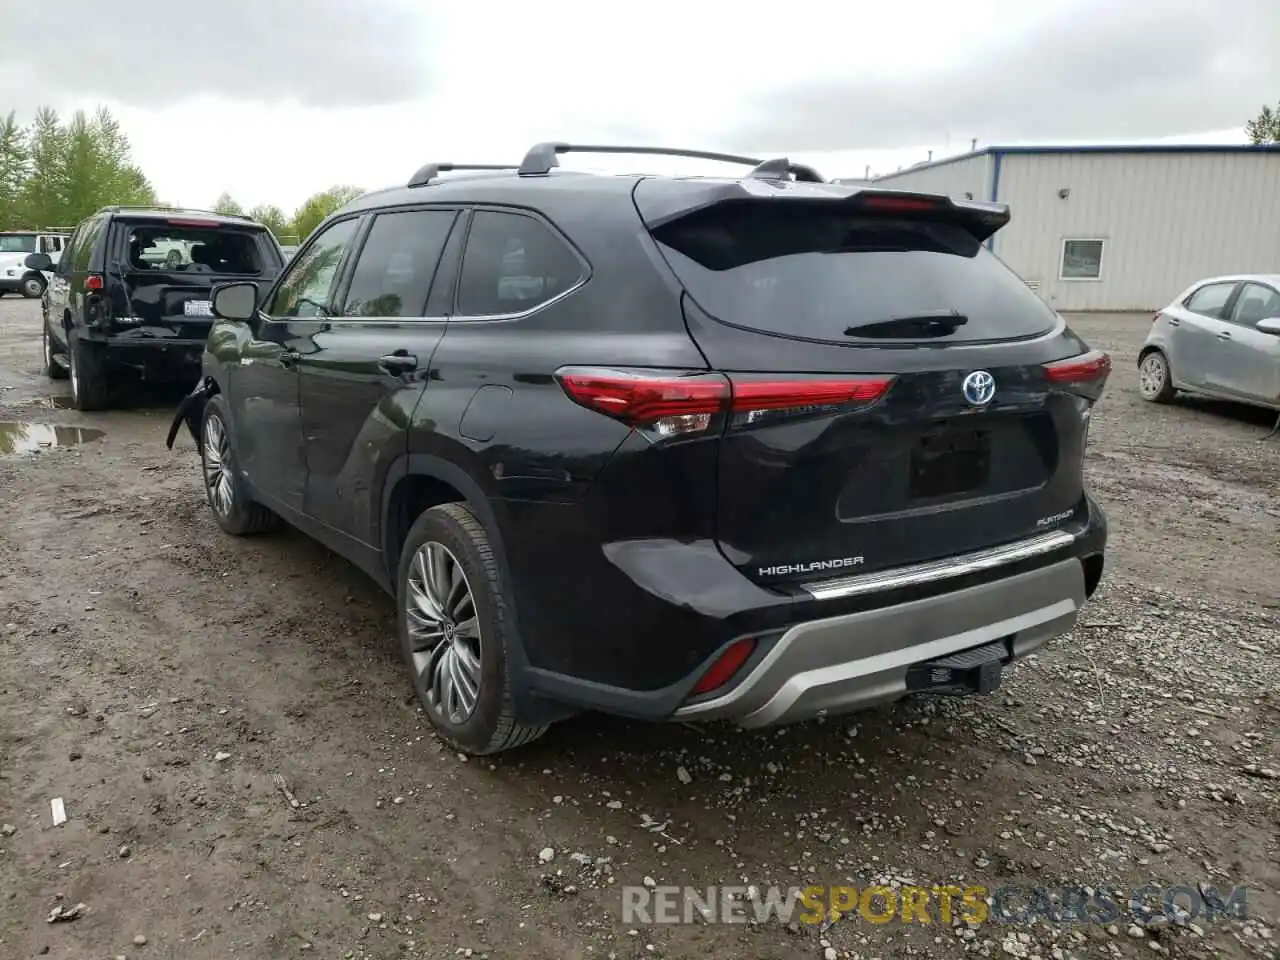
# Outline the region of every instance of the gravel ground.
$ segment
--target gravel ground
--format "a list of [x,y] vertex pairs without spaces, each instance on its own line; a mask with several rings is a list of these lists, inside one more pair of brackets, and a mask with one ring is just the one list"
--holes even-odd
[[[93,427],[105,435],[83,444],[0,458],[0,956],[241,958],[318,957],[708,958],[1075,957],[1276,957],[1280,935],[1280,592],[1278,588],[1280,439],[1262,443],[1270,417],[1227,405],[1188,401],[1160,408],[1138,400],[1134,363],[1149,317],[1080,317],[1076,328],[1118,361],[1096,417],[1088,473],[1113,522],[1113,543],[1103,587],[1077,630],[1010,674],[1000,693],[986,699],[913,701],[843,719],[751,735],[726,727],[649,726],[590,716],[563,723],[531,748],[485,762],[442,750],[411,701],[393,640],[393,604],[348,564],[293,531],[242,541],[220,535],[205,512],[192,443],[167,452],[162,441],[176,396],[144,399],[131,409],[85,416],[57,407],[66,387],[38,376],[38,303],[0,299],[0,421]],[[851,913],[824,930],[808,924],[624,925],[621,886],[639,884],[875,884],[1137,887],[1147,883],[1246,887],[1250,919],[1137,924],[1126,914],[1107,924],[876,924]],[[68,822],[52,826],[50,798],[64,799]]]

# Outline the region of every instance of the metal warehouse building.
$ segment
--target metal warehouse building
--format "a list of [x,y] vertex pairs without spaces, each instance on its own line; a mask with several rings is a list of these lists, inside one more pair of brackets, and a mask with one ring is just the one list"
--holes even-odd
[[1051,306],[1060,311],[1157,310],[1197,279],[1217,274],[1280,272],[1280,146],[992,147],[875,178],[876,185],[1007,203],[1013,220],[992,238],[991,249]]

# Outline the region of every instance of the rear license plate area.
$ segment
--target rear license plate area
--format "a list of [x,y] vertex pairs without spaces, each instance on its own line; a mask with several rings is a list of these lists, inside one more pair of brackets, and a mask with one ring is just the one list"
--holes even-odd
[[967,429],[923,436],[911,452],[909,470],[908,494],[911,499],[935,499],[981,490],[990,480],[991,446],[989,431],[981,429]]

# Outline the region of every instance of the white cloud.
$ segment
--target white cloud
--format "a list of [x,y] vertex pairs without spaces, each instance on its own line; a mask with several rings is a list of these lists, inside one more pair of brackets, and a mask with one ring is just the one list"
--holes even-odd
[[[1189,0],[1132,0],[1121,8],[1096,0],[968,0],[963,4],[931,0],[805,6],[652,0],[638,6],[560,0],[556,4],[309,0],[281,5],[260,0],[227,0],[197,17],[183,4],[172,9],[165,30],[150,26],[141,56],[120,58],[129,73],[101,69],[99,55],[37,68],[50,82],[23,87],[63,109],[109,104],[133,140],[136,158],[166,200],[207,206],[225,189],[247,207],[265,201],[290,209],[311,193],[343,181],[372,189],[404,181],[422,163],[433,160],[516,163],[535,141],[642,142],[747,152],[784,151],[832,176],[861,176],[869,163],[875,173],[968,149],[971,136],[1003,142],[1177,138],[1211,129],[1208,139],[1238,141],[1240,125],[1280,89],[1280,57],[1249,55],[1249,44],[1280,20],[1274,0],[1218,0],[1205,18]],[[564,164],[602,169],[707,172],[716,165],[643,158],[566,157]],[[5,80],[22,63],[6,48],[0,90],[17,89]],[[163,58],[145,55],[153,40],[167,44]],[[1183,74],[1196,78],[1199,96],[1187,96]]]

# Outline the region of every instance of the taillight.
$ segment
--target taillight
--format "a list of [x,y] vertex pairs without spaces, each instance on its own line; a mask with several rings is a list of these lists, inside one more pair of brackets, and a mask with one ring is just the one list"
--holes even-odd
[[91,291],[98,291],[103,289],[104,285],[103,276],[95,274],[89,274],[84,281],[84,289]]
[[854,404],[869,404],[879,400],[887,391],[895,378],[888,376],[831,378],[759,378],[733,374],[731,407],[734,425],[753,425],[766,420],[820,413]]
[[705,694],[723,686],[733,678],[755,649],[755,640],[751,638],[736,640],[719,656],[697,682],[692,691],[693,695]]
[[1095,350],[1084,354],[1045,364],[1043,368],[1047,380],[1052,384],[1065,388],[1082,397],[1089,403],[1093,403],[1100,398],[1112,368],[1112,362],[1110,356],[1104,352]]
[[1050,382],[1066,385],[1086,385],[1104,382],[1111,373],[1112,363],[1110,356],[1104,352],[1095,350],[1085,354],[1050,363],[1044,365],[1045,376]]
[[563,368],[555,375],[567,395],[581,405],[619,420],[635,428],[652,430],[662,437],[706,431],[715,416],[727,409],[730,393],[728,380],[720,374],[687,374],[583,368]]
[[754,425],[762,421],[811,415],[874,402],[885,394],[893,382],[893,376],[847,377],[797,377],[616,369],[569,367],[558,370],[555,376],[568,396],[580,405],[619,420],[635,428],[652,432],[661,438],[701,433],[710,429],[726,413],[734,426]]

